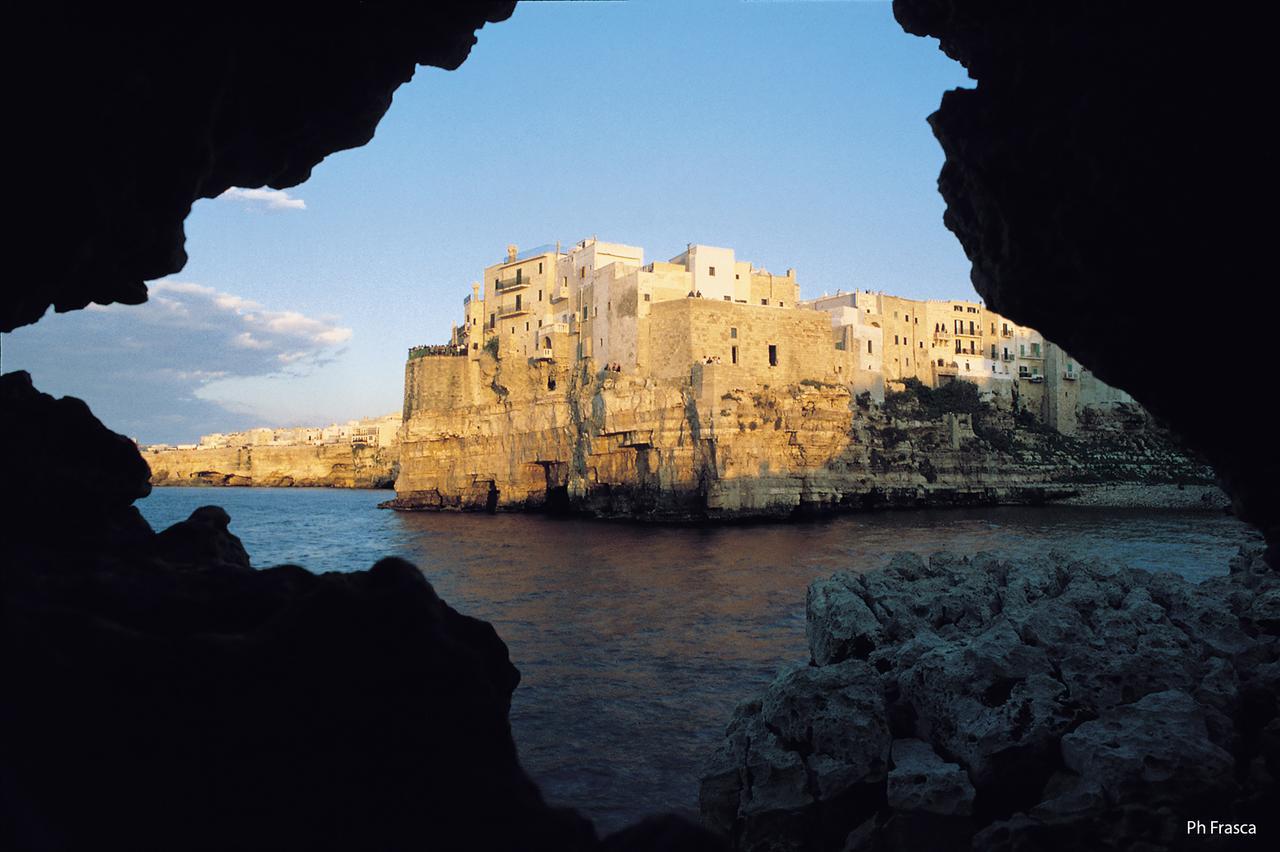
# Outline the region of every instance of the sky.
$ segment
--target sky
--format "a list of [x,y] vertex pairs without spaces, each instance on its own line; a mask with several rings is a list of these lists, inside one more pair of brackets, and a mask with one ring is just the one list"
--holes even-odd
[[330,155],[304,184],[282,191],[246,187],[196,204],[186,223],[188,264],[180,273],[153,283],[148,303],[54,314],[0,339],[3,370],[26,369],[44,392],[82,397],[108,426],[144,443],[192,442],[201,434],[258,426],[320,425],[400,410],[406,350],[415,344],[445,342],[473,281],[513,243],[525,248],[592,237],[644,247],[646,260],[673,258],[690,242],[732,247],[740,259],[777,271],[795,267],[803,298],[866,287],[917,298],[975,298],[963,250],[943,225],[936,179],[944,157],[925,121],[948,89],[972,85],[962,68],[939,52],[936,41],[907,35],[894,23],[889,2],[633,1],[520,3],[509,21],[484,26],[469,59],[454,73],[424,67],[400,90],[370,145]]

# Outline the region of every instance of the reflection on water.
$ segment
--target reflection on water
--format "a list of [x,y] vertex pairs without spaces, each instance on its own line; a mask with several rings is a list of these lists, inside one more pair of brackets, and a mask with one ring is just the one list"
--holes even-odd
[[257,566],[293,561],[317,571],[363,569],[382,555],[399,554],[419,565],[443,597],[458,609],[493,623],[524,677],[514,697],[511,720],[522,761],[552,802],[581,808],[606,831],[658,810],[695,811],[698,773],[736,703],[759,692],[782,664],[807,658],[804,636],[804,594],[808,582],[839,570],[868,570],[899,551],[972,553],[985,550],[1028,558],[1057,549],[1080,558],[1109,558],[1154,570],[1171,570],[1195,580],[1226,572],[1226,562],[1250,530],[1233,518],[1220,515],[1056,507],[887,512],[806,523],[700,528],[673,528],[522,516],[399,514],[373,508],[388,492],[293,489],[160,489],[138,505],[156,528],[185,518],[196,505],[223,504]]

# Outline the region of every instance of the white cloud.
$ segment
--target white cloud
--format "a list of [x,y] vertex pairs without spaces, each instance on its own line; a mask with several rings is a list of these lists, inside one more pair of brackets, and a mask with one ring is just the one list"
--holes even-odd
[[306,210],[306,204],[303,199],[291,197],[287,191],[265,188],[248,188],[232,187],[220,195],[219,199],[239,201],[248,204],[261,204],[270,210],[280,210],[289,209]]
[[216,388],[228,382],[276,377],[294,381],[339,358],[353,331],[328,318],[311,317],[295,310],[274,310],[246,298],[194,282],[163,281],[150,284],[150,301],[138,306],[111,305],[51,317],[4,337],[5,369],[28,369],[42,391],[82,397],[108,426],[148,441],[184,441],[206,432],[243,428],[261,421],[251,407],[224,403]]

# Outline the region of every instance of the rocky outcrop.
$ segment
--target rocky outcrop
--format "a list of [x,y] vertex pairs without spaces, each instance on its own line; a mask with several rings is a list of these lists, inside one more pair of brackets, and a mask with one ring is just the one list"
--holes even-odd
[[398,448],[394,446],[386,448],[347,444],[270,446],[212,449],[164,450],[147,452],[145,458],[151,470],[151,483],[155,486],[228,486],[375,488],[391,488],[398,472]]
[[448,357],[411,359],[407,369],[406,415],[396,499],[387,505],[402,509],[551,509],[617,517],[688,520],[761,517],[885,507],[1036,503],[1088,494],[1098,484],[1210,483],[1213,473],[1182,449],[1136,405],[1095,411],[1074,437],[1062,436],[1025,411],[1015,411],[1008,399],[982,403],[974,384],[957,382],[948,392],[917,388],[889,396],[883,406],[842,386],[814,381],[776,387],[745,380],[742,373],[727,365],[698,365],[684,381],[591,370],[587,361],[571,367],[523,360],[506,362],[485,355],[476,360]]
[[24,497],[7,503],[6,533],[0,541],[5,677],[0,716],[5,732],[0,812],[11,847],[23,849],[377,849],[632,850],[721,848],[707,832],[673,817],[655,818],[600,842],[590,822],[570,810],[549,807],[519,764],[506,715],[520,675],[491,626],[448,607],[417,568],[400,559],[386,558],[366,571],[317,575],[291,564],[255,571],[224,510],[209,506],[156,534],[131,504],[149,491],[147,469],[132,442],[105,429],[77,399],[54,399],[35,390],[24,373],[0,377],[4,441],[19,447],[30,429],[68,442],[28,444],[11,471]]
[[1051,556],[1036,564],[1015,564],[986,554],[975,557],[897,555],[886,568],[864,574],[840,574],[810,585],[806,612],[811,661],[780,673],[761,699],[739,706],[701,786],[702,818],[744,850],[1098,849],[1182,848],[1188,818],[1257,824],[1278,791],[1275,729],[1280,728],[1280,624],[1273,618],[1280,582],[1263,561],[1261,544],[1243,547],[1227,575],[1195,586],[1175,576]]

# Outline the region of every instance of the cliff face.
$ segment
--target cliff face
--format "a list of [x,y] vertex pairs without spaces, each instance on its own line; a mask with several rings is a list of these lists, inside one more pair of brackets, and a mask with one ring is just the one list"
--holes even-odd
[[1077,437],[1066,438],[1006,406],[979,403],[972,386],[955,393],[913,388],[878,405],[844,387],[816,382],[777,386],[746,382],[733,365],[696,365],[687,380],[668,380],[526,362],[498,362],[486,356],[478,361],[462,358],[418,358],[407,365],[405,422],[395,509],[551,508],[584,511],[604,516],[689,519],[790,515],[797,512],[916,505],[1036,502],[1070,495],[1095,482],[1208,482],[1212,474],[1175,448],[1137,407],[1090,414]]
[[197,450],[170,450],[147,453],[145,457],[151,469],[151,484],[159,486],[237,486],[379,488],[390,487],[396,478],[397,449],[345,444],[315,446],[253,447]]

